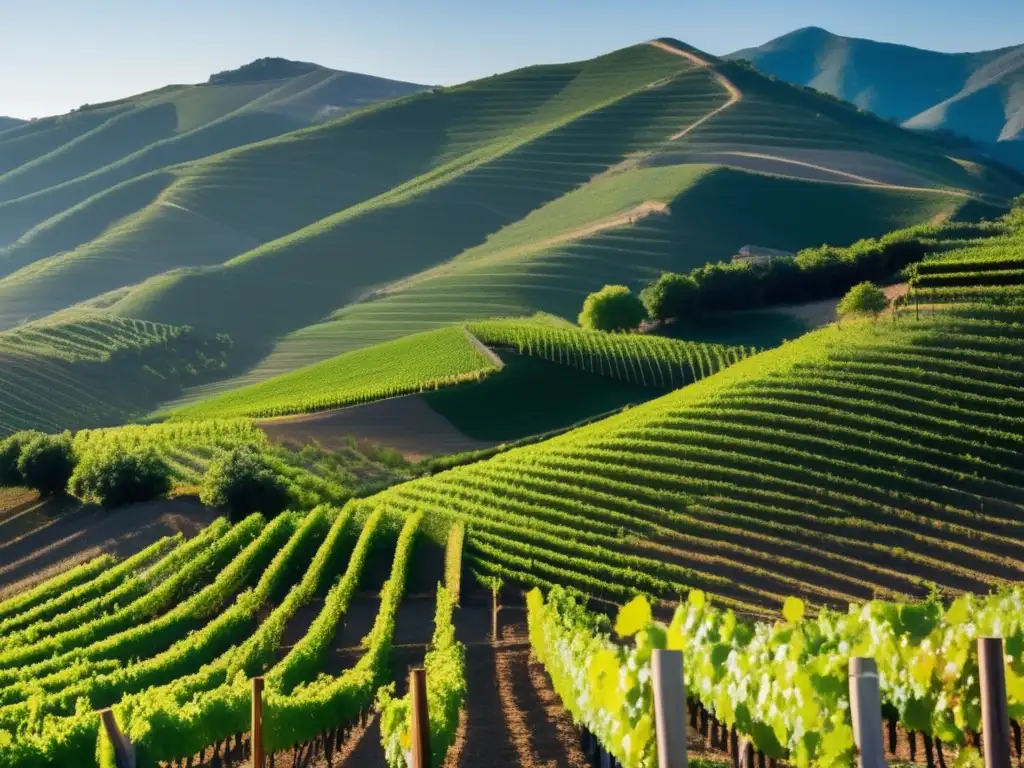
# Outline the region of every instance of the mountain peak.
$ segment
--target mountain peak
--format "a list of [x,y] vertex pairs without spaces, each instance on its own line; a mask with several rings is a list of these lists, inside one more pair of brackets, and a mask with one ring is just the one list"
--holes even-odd
[[306,74],[320,68],[318,64],[291,60],[279,57],[264,57],[231,70],[227,70],[213,74],[208,80],[208,84],[225,84],[285,79]]

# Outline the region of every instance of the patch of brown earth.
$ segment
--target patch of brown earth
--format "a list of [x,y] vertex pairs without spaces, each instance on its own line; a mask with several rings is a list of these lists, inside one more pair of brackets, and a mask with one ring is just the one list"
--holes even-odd
[[221,513],[204,506],[194,497],[183,497],[127,506],[113,510],[79,504],[69,499],[49,499],[0,520],[0,600],[101,554],[109,554],[122,558],[133,555],[163,537],[182,532],[189,538],[214,521]]
[[420,395],[409,395],[341,409],[265,420],[256,422],[274,442],[295,447],[315,442],[327,450],[337,450],[347,445],[350,437],[398,450],[408,461],[418,461],[428,457],[481,449],[495,444],[469,438],[438,413]]

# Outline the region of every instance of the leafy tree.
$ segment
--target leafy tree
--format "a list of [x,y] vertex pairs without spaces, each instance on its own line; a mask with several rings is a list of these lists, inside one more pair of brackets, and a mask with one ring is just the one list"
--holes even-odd
[[81,499],[99,504],[106,508],[147,501],[165,496],[171,489],[171,469],[167,462],[149,446],[129,449],[118,446],[102,446],[88,451],[81,457],[68,484],[70,492]]
[[233,521],[239,521],[256,511],[270,519],[285,510],[291,501],[289,485],[281,478],[265,456],[254,448],[246,445],[235,449],[225,456],[213,462],[205,475],[201,488],[200,498],[204,504],[226,510]]
[[883,290],[872,283],[866,281],[855,285],[843,298],[837,307],[837,312],[841,317],[854,314],[870,314],[876,316],[888,306],[888,300]]
[[18,468],[18,462],[24,446],[42,434],[36,431],[28,430],[15,433],[0,442],[0,487],[7,486],[18,486],[23,484],[24,480]]
[[641,291],[640,298],[646,309],[648,317],[653,320],[684,319],[693,319],[699,312],[699,289],[696,281],[693,277],[672,273],[663,273],[659,279]]
[[638,327],[647,314],[642,301],[626,287],[619,285],[607,285],[600,290],[589,295],[584,302],[583,309],[578,318],[579,324],[584,328],[603,331],[629,330]]
[[75,468],[75,461],[71,438],[69,432],[57,435],[38,435],[22,447],[18,462],[18,469],[25,485],[38,491],[43,495],[53,495],[65,492],[70,478]]

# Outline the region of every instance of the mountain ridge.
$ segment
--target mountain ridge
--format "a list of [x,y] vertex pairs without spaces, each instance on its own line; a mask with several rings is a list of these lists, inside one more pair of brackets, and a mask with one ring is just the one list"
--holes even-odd
[[798,85],[809,86],[896,121],[909,128],[947,131],[981,142],[991,143],[1020,139],[1024,133],[1024,55],[1024,44],[979,52],[943,53],[906,45],[838,35],[819,27],[805,27],[776,38],[762,45],[733,52],[724,58],[749,60],[758,70]]

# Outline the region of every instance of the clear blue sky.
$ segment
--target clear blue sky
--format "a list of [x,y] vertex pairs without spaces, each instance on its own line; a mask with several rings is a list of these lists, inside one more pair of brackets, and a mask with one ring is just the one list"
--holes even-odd
[[716,55],[755,45],[802,26],[821,26],[839,34],[864,37],[946,51],[982,50],[1024,43],[1024,0],[647,0],[174,0],[0,0],[0,115],[30,117],[61,113],[78,106],[126,96],[171,83],[202,82],[212,73],[270,55],[316,62],[331,67],[432,84],[451,84],[530,64],[582,59],[654,37],[673,36]]

